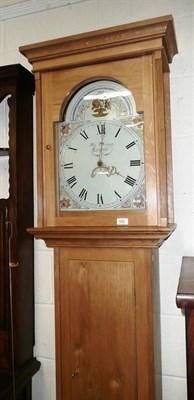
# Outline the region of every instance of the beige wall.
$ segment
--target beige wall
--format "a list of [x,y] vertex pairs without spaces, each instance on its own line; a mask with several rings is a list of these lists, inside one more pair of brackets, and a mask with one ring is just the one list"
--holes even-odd
[[[160,306],[161,326],[163,400],[186,400],[185,340],[184,321],[181,311],[176,308],[175,299],[182,255],[194,255],[194,122],[194,11],[194,0],[154,0],[150,1],[142,0],[87,0],[62,7],[34,13],[20,17],[10,18],[0,22],[0,65],[19,63],[31,68],[27,61],[18,51],[18,46],[115,25],[168,14],[172,14],[175,20],[175,24],[179,53],[174,59],[171,68],[171,98],[173,149],[175,204],[176,221],[178,226],[172,237],[160,248],[160,290],[161,302]],[[52,251],[47,249],[42,241],[36,241],[35,246],[35,291],[36,313],[36,341],[35,354],[42,363],[41,370],[33,379],[33,400],[55,400],[55,375],[54,322],[53,258]]]

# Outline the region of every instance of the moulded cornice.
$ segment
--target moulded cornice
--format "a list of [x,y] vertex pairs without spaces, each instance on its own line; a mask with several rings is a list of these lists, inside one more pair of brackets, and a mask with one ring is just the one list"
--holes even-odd
[[57,39],[55,39],[20,47],[19,49],[22,54],[27,57],[28,61],[33,65],[34,72],[44,70],[72,67],[100,62],[107,60],[115,60],[119,58],[125,58],[140,54],[147,54],[154,51],[162,52],[165,67],[168,72],[168,64],[172,62],[172,58],[178,52],[174,29],[174,25],[172,15],[160,17],[151,19],[99,30]]

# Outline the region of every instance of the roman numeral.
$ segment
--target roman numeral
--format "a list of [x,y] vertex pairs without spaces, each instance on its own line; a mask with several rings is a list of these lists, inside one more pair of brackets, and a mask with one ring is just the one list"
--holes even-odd
[[136,143],[137,142],[133,141],[127,145],[126,146],[127,150],[128,149],[135,145]]
[[117,132],[115,136],[115,139],[117,137],[121,129],[121,127],[120,127]]
[[84,130],[80,132],[80,134],[86,141],[88,139],[88,135],[87,134]]
[[77,149],[72,147],[68,146],[68,149],[75,151],[77,151]]
[[130,166],[140,166],[140,160],[130,160]]
[[135,186],[134,185],[136,181],[137,180],[129,176],[128,175],[124,181],[125,183],[131,186]]
[[87,190],[83,188],[80,193],[79,195],[80,199],[82,199],[86,200],[88,192]]
[[114,190],[115,195],[120,199],[121,199],[121,197],[118,192]]
[[104,124],[98,125],[97,124],[98,133],[101,135],[105,135],[105,122]]
[[72,169],[73,167],[73,163],[67,163],[65,164],[64,164],[61,166],[65,168],[63,169]]
[[70,187],[73,188],[77,183],[76,177],[74,176],[70,177],[72,178],[67,179],[67,181]]
[[102,194],[97,194],[97,204],[103,204],[103,198]]

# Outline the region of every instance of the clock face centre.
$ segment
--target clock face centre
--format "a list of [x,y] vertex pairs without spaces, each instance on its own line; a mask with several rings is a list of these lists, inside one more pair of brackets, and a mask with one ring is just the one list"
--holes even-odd
[[99,160],[97,163],[98,168],[99,167],[103,167],[103,162]]

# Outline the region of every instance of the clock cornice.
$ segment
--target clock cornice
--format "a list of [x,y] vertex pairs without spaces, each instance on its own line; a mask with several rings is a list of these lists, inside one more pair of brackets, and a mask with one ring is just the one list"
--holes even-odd
[[168,64],[172,62],[173,56],[178,52],[174,28],[173,19],[171,15],[155,18],[144,21],[136,22],[85,33],[42,42],[19,47],[19,49],[22,54],[27,57],[29,62],[33,64],[33,68],[34,72],[39,71],[50,70],[70,67],[102,62],[126,58],[136,56],[141,53],[148,54],[154,51],[161,51],[164,61],[164,69],[168,71]]

